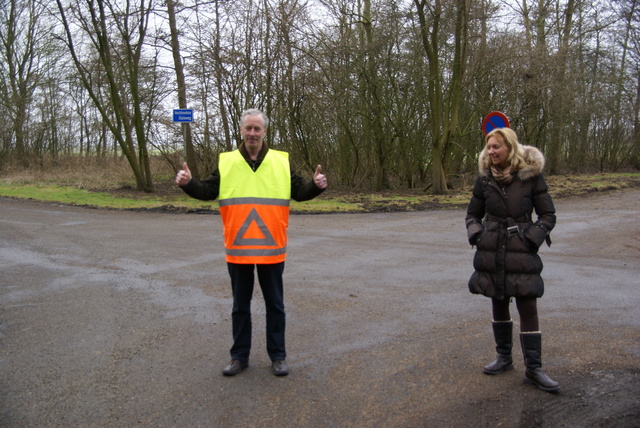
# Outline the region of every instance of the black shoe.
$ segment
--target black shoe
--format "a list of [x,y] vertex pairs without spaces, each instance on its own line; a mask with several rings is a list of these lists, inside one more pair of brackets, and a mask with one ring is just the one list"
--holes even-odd
[[543,391],[553,393],[557,392],[561,389],[559,383],[553,380],[546,375],[539,367],[535,369],[527,369],[525,373],[525,382],[536,386]]
[[273,374],[276,376],[285,376],[289,374],[289,370],[287,365],[285,361],[283,360],[277,360],[272,362],[272,366],[271,366]]
[[240,372],[248,367],[248,362],[244,361],[235,360],[231,360],[231,361],[223,370],[223,374],[226,376],[234,376],[240,373]]
[[512,356],[506,356],[498,354],[495,360],[490,364],[484,367],[483,372],[488,375],[496,375],[504,372],[513,369],[514,367],[512,363]]

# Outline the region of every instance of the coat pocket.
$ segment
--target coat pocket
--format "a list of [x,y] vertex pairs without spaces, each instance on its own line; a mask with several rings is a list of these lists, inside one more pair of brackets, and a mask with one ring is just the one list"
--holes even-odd
[[547,233],[540,227],[532,223],[525,231],[524,236],[525,240],[525,244],[531,249],[537,252],[540,247],[545,240]]
[[472,246],[477,244],[481,235],[484,230],[484,228],[482,224],[477,222],[469,225],[468,230],[467,228],[468,241]]

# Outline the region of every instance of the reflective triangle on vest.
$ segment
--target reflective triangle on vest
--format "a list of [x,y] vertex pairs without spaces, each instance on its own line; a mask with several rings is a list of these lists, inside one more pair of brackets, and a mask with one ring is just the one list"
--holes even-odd
[[[260,216],[255,208],[252,209],[237,233],[232,246],[276,246],[277,244],[271,233],[261,217]],[[253,237],[254,233],[247,234],[255,227],[261,232],[262,237]]]

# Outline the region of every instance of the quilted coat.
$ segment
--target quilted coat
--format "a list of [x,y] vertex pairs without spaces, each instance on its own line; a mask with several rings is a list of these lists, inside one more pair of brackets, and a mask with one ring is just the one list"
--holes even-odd
[[[526,165],[514,174],[510,184],[502,185],[495,180],[485,165],[486,149],[482,152],[479,161],[479,172],[467,211],[466,224],[469,243],[477,246],[473,261],[474,271],[468,283],[469,289],[472,293],[498,299],[513,297],[541,297],[544,292],[544,283],[541,277],[543,265],[538,253],[539,248],[545,240],[550,245],[549,234],[556,222],[555,208],[542,172],[545,163],[544,156],[536,147],[522,146]],[[536,221],[532,221],[533,210],[537,217]]]

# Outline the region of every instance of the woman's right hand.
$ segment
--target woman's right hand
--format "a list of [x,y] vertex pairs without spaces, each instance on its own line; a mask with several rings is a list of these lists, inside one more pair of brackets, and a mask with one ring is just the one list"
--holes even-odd
[[481,234],[484,230],[484,226],[480,223],[478,222],[471,223],[467,229],[467,231],[469,244],[473,246],[476,245],[479,238]]

